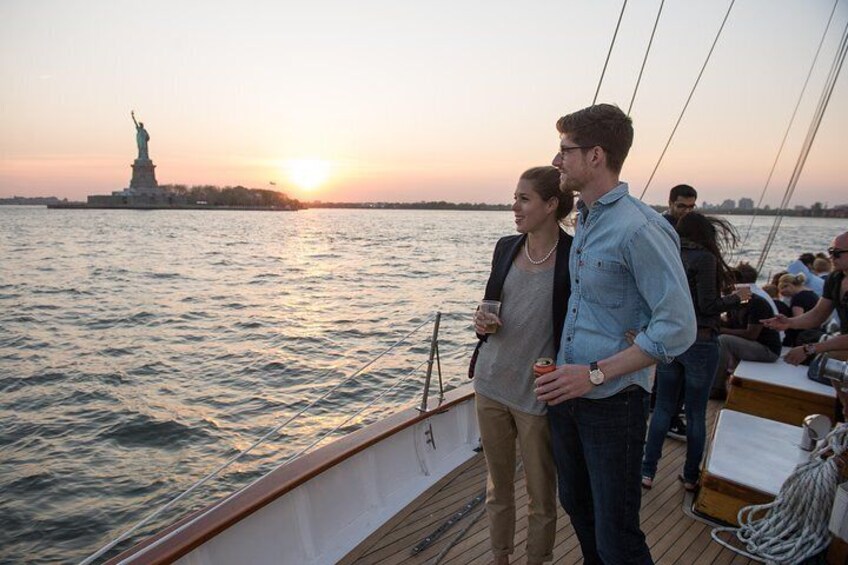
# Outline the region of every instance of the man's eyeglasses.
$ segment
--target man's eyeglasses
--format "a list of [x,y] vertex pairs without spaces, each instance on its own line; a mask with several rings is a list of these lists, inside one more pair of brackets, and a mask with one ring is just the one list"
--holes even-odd
[[839,249],[834,247],[830,247],[827,251],[828,251],[829,255],[835,259],[839,259],[840,258],[842,254],[848,253],[848,249]]
[[566,147],[561,145],[559,153],[562,158],[564,158],[567,152],[571,150],[582,149],[586,149],[591,148],[597,145],[590,145],[588,146],[570,146]]

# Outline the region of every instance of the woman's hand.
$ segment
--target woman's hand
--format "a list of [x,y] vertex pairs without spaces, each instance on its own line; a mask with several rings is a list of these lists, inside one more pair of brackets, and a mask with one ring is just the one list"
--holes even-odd
[[633,345],[635,342],[636,336],[638,335],[638,331],[636,330],[630,329],[632,330],[627,330],[625,333],[625,338],[627,341],[629,345]]
[[739,297],[741,303],[745,303],[749,301],[752,295],[751,289],[749,285],[738,285],[735,290],[731,293]]
[[496,332],[498,327],[503,326],[498,316],[492,313],[487,313],[483,312],[478,308],[474,315],[473,321],[476,334],[491,334]]

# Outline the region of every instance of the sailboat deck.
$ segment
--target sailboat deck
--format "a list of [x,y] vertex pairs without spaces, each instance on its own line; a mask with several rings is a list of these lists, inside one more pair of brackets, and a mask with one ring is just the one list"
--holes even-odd
[[[413,555],[412,550],[484,491],[486,480],[485,462],[481,453],[422,496],[364,542],[342,562],[355,564],[433,563],[435,558],[441,555],[439,563],[454,565],[466,564],[483,565],[491,562],[488,539],[488,529],[483,502],[474,507],[424,549]],[[683,512],[685,492],[677,477],[685,458],[686,443],[668,439],[665,444],[664,451],[652,490],[643,490],[641,521],[654,560],[658,563],[725,564],[754,563],[710,540],[712,526],[692,519]],[[576,536],[568,518],[560,507],[556,543],[554,550],[554,564],[579,563],[583,559]],[[523,474],[520,470],[516,475],[517,518],[515,539],[516,547],[511,562],[526,563],[525,546],[527,523],[526,493]],[[708,433],[712,432],[716,413],[721,407],[721,402],[711,401],[707,415]]]

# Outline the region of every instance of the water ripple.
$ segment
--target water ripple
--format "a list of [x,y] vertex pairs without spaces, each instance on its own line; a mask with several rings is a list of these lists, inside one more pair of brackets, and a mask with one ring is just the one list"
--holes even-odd
[[[482,294],[495,241],[514,230],[511,213],[356,210],[308,210],[289,215],[179,211],[157,213],[111,210],[69,214],[42,208],[0,207],[0,241],[10,242],[0,264],[0,464],[0,562],[77,562],[143,515],[317,399],[439,309],[443,311],[440,334],[441,365],[445,379],[462,383],[474,337],[470,325],[471,313]],[[320,402],[215,482],[195,494],[174,516],[223,496],[275,466],[356,411],[426,358],[432,327],[429,323],[397,350]],[[822,251],[843,227],[840,221],[785,218],[765,271],[778,269],[803,251]],[[417,403],[424,369],[345,430],[353,430],[392,411],[395,403]],[[750,247],[757,250],[771,227],[770,218],[756,219]]]

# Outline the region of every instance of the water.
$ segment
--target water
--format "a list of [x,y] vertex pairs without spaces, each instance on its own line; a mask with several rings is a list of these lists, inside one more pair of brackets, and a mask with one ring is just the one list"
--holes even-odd
[[[452,385],[462,384],[473,340],[471,312],[482,295],[496,238],[514,231],[510,212],[311,210],[294,213],[243,212],[50,210],[33,207],[0,207],[0,517],[0,562],[77,562],[329,389],[438,310],[443,311],[440,346],[443,372]],[[428,323],[404,346],[307,413],[165,518],[164,522],[248,483],[341,422],[426,358],[431,328]],[[786,218],[765,271],[776,271],[804,251],[822,251],[844,226],[841,220]],[[419,369],[394,392],[339,432],[348,432],[418,398],[425,370]],[[749,243],[738,256],[755,263],[772,218],[756,218]],[[744,233],[749,218],[733,217]]]

